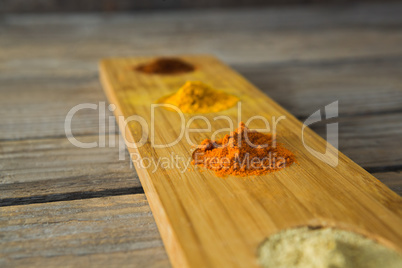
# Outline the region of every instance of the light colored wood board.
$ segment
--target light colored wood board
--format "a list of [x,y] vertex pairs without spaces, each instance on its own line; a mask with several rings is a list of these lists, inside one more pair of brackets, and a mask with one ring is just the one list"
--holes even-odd
[[[204,11],[199,13],[179,12],[171,14],[157,14],[152,19],[146,18],[147,14],[141,15],[114,15],[105,17],[101,15],[65,15],[62,20],[59,15],[34,15],[10,16],[0,21],[0,75],[7,80],[0,81],[0,88],[2,96],[7,92],[7,97],[29,94],[31,88],[36,93],[29,96],[33,99],[41,92],[34,87],[47,88],[45,96],[51,100],[47,103],[33,102],[32,109],[22,114],[28,117],[43,106],[45,112],[50,111],[57,114],[58,107],[66,107],[55,94],[55,90],[63,89],[63,102],[78,95],[83,97],[71,104],[98,101],[86,93],[96,88],[96,83],[79,86],[74,89],[74,94],[69,94],[72,84],[88,75],[96,80],[96,60],[104,55],[128,55],[158,52],[172,54],[156,45],[168,43],[173,35],[180,40],[191,39],[193,43],[180,42],[175,44],[178,50],[189,49],[200,49],[205,52],[216,52],[228,62],[239,64],[249,64],[256,60],[256,56],[245,53],[239,54],[239,48],[232,49],[225,40],[217,40],[218,32],[230,30],[232,39],[236,37],[236,41],[244,47],[251,47],[255,45],[254,38],[259,35],[270,35],[278,42],[286,42],[292,34],[300,36],[300,32],[289,32],[299,25],[305,31],[314,31],[319,35],[321,30],[327,32],[326,38],[331,35],[339,40],[343,40],[342,28],[349,28],[348,32],[357,31],[361,28],[370,28],[373,35],[385,30],[387,38],[362,45],[367,53],[371,46],[371,55],[360,59],[374,59],[387,50],[381,51],[381,41],[387,42],[383,48],[391,46],[400,47],[400,43],[392,39],[392,31],[386,27],[391,26],[395,30],[399,28],[401,17],[397,5],[381,5],[367,8],[368,4],[357,7],[342,7],[335,12],[331,9],[312,9],[284,8],[270,10],[248,11]],[[8,131],[10,139],[19,134],[19,138],[58,137],[65,134],[62,128],[63,113],[60,113],[60,119],[54,121],[43,117],[39,120],[41,125],[33,124],[27,129],[25,124],[14,125],[14,133]],[[317,51],[315,60],[325,63],[340,62],[348,63],[360,55],[351,50],[343,53],[346,57],[340,58],[330,54],[322,54],[322,48]],[[277,54],[274,64],[280,60],[293,65],[292,55],[287,51],[280,51],[267,44],[259,47],[264,48],[265,62],[272,63],[272,52]],[[77,134],[89,134],[95,132],[96,115],[88,114],[78,115],[77,119],[92,118],[91,127],[85,128],[84,122],[79,126],[83,129],[76,128]],[[29,178],[16,170],[17,174],[12,177],[20,181],[26,179],[31,182],[40,178],[37,170]],[[147,35],[150,39],[155,35],[159,35],[157,42],[150,40],[147,44],[138,41],[137,35]],[[211,37],[214,42],[214,47],[205,45],[205,32],[217,31]],[[268,94],[295,114],[294,107],[285,105],[273,92]],[[251,32],[256,27],[260,27],[261,31],[255,32],[253,39],[241,32]],[[288,32],[286,41],[274,32],[279,30]],[[344,44],[338,42],[330,45],[333,51],[337,46],[340,51]],[[307,39],[300,39],[300,46],[310,50],[309,45],[303,45]],[[10,116],[22,111],[25,107],[17,107]],[[303,48],[295,47],[294,54],[303,53]],[[145,22],[148,28],[131,26]],[[380,70],[392,70],[392,66],[388,67],[381,65]],[[260,86],[260,80],[256,81],[245,73],[250,80]],[[7,132],[9,125],[5,130],[1,127],[0,135]],[[298,110],[304,106],[295,101]],[[372,144],[379,144],[385,139],[379,139]],[[106,43],[102,39],[106,34],[109,38]],[[47,106],[50,102],[58,102],[57,105]],[[45,174],[47,179],[52,179],[51,174]],[[39,144],[31,150],[39,150]],[[17,161],[24,161],[24,157],[19,157]],[[108,258],[101,254],[96,258]],[[309,65],[310,60],[301,61]],[[79,169],[76,163],[73,163],[74,168]],[[342,111],[350,110],[343,106]],[[155,32],[159,28],[163,33]],[[368,34],[359,34],[358,38]],[[362,67],[356,66],[351,71]],[[325,56],[327,60],[323,60],[321,56]],[[298,75],[296,71],[290,75]],[[385,82],[382,72],[380,76]],[[183,43],[189,47],[183,48]],[[15,83],[12,87],[9,81]],[[37,119],[30,118],[31,122]],[[86,92],[84,97],[81,92]],[[356,42],[354,37],[351,41]]]
[[59,266],[68,267],[156,267],[161,268],[170,266],[148,204],[143,194],[81,200],[19,206],[4,207],[0,208],[0,267],[55,267]]
[[[302,225],[313,225],[334,226],[351,230],[370,236],[389,246],[402,251],[402,234],[400,228],[402,221],[401,198],[340,152],[338,166],[333,168],[313,157],[301,144],[301,123],[239,75],[212,57],[204,56],[182,56],[197,66],[197,72],[175,76],[150,76],[132,71],[133,66],[151,60],[147,57],[103,60],[100,65],[101,80],[110,102],[118,106],[114,115],[127,117],[136,114],[150,122],[150,105],[162,96],[174,92],[187,80],[201,80],[216,88],[220,88],[240,97],[242,101],[242,120],[247,121],[251,116],[258,115],[268,117],[286,115],[286,123],[278,125],[279,140],[296,153],[300,165],[294,165],[283,171],[248,179],[233,177],[224,179],[218,178],[211,172],[188,171],[182,174],[176,169],[159,169],[154,172],[135,165],[171,260],[175,267],[222,267],[227,264],[236,267],[257,267],[257,248],[268,236],[282,229]],[[157,142],[174,141],[180,132],[180,123],[170,110],[159,109],[154,114],[159,118],[155,134]],[[187,158],[191,157],[190,145],[183,141],[168,149],[156,149],[151,147],[149,142],[138,149],[129,148],[131,153],[138,153],[144,158],[168,157],[172,153]],[[325,141],[307,128],[306,137],[307,143],[317,150],[325,149]],[[128,141],[138,141],[141,136],[140,130],[131,126],[127,132]],[[216,120],[212,125],[212,131],[227,128],[227,124]],[[237,110],[233,108],[219,114],[236,118]],[[197,142],[210,137],[206,132],[195,136]],[[207,119],[212,119],[217,114],[206,114]]]

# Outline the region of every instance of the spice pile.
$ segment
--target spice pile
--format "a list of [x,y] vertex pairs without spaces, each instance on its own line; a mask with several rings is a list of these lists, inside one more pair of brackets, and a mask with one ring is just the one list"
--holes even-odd
[[356,233],[329,228],[317,229],[311,229],[307,227],[298,228],[285,230],[270,236],[264,244],[259,248],[259,261],[263,268],[286,268],[290,267],[297,268],[386,268],[397,268],[402,267],[402,255],[375,242]]
[[238,98],[222,91],[216,90],[203,83],[199,81],[187,81],[175,94],[165,97],[158,101],[160,103],[164,103],[171,104],[179,108],[182,112],[187,113],[206,113],[217,112],[225,110],[234,106],[238,102]]
[[192,164],[204,167],[215,171],[216,175],[221,177],[229,175],[242,176],[257,175],[261,175],[286,168],[296,161],[294,154],[279,144],[275,142],[271,134],[265,134],[250,130],[241,122],[238,129],[219,140],[215,141],[207,139],[202,142],[193,153],[193,159]]
[[149,63],[141,65],[136,68],[138,71],[150,74],[177,74],[182,73],[191,72],[195,70],[194,66],[180,59],[174,58],[159,58]]

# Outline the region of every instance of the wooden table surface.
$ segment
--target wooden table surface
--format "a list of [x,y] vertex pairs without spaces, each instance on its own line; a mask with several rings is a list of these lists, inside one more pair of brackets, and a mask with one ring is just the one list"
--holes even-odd
[[[339,100],[340,150],[396,192],[402,195],[402,4],[375,4],[323,7],[282,7],[266,9],[155,12],[112,15],[106,14],[0,15],[0,263],[0,267],[32,266],[97,266],[168,267],[170,264],[136,173],[126,153],[126,161],[118,160],[119,149],[115,147],[85,149],[77,148],[67,140],[64,129],[65,116],[71,108],[82,103],[98,103],[107,101],[98,80],[97,61],[103,57],[159,54],[164,55],[192,53],[214,54],[238,71],[301,120],[333,101]],[[99,141],[98,110],[84,109],[74,116],[72,126],[74,137],[83,142]],[[325,138],[325,121],[312,128]],[[117,132],[102,134],[106,140],[119,138]],[[108,117],[113,115],[106,109]]]

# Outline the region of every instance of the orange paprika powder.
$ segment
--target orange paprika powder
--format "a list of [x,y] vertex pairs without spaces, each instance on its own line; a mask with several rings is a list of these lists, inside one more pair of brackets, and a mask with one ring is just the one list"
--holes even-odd
[[196,149],[193,153],[193,159],[192,164],[200,166],[215,171],[216,175],[222,177],[229,175],[242,176],[259,175],[263,175],[267,173],[277,171],[288,167],[296,161],[295,155],[290,151],[275,141],[272,134],[264,134],[247,128],[243,122],[241,122],[238,129],[225,136],[221,139],[216,141],[205,139]]

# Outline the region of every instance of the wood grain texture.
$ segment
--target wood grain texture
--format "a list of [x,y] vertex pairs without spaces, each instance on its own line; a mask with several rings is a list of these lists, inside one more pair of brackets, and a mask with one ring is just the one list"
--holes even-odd
[[[151,15],[140,13],[104,16],[100,14],[86,15],[4,15],[0,25],[0,33],[8,38],[0,39],[1,77],[20,77],[24,75],[30,77],[47,74],[53,74],[56,66],[65,73],[80,76],[81,72],[89,69],[96,70],[96,61],[102,57],[141,55],[156,53],[160,54],[197,53],[209,53],[217,55],[229,64],[240,63],[267,63],[293,61],[334,60],[391,56],[400,56],[402,51],[400,45],[402,41],[400,13],[402,9],[401,2],[387,5],[369,5],[307,8],[251,9],[246,11],[236,10],[225,11],[219,10],[207,11],[167,12],[156,12]],[[148,38],[137,38],[144,35]],[[77,63],[79,68],[73,68]]]
[[[62,67],[51,79],[46,76],[35,78],[26,78],[19,80],[8,78],[1,79],[0,91],[3,97],[0,102],[5,112],[0,118],[0,141],[1,162],[0,179],[2,183],[0,194],[4,198],[17,198],[49,194],[62,194],[79,191],[92,191],[132,187],[139,184],[135,171],[129,169],[129,164],[119,162],[117,148],[103,148],[82,150],[71,145],[65,137],[64,120],[68,110],[80,103],[97,103],[107,101],[92,70],[85,71],[79,76],[65,74]],[[402,83],[401,62],[398,57],[355,61],[312,62],[289,64],[235,64],[235,68],[298,118],[303,119],[317,109],[335,100],[339,100],[340,150],[364,168],[375,173],[391,170],[400,170],[402,155],[402,148],[394,145],[399,143],[402,127],[398,107],[402,106],[401,87]],[[85,142],[97,141],[99,117],[98,110],[84,109],[74,116],[72,131],[78,140]],[[402,176],[387,186],[401,194]],[[311,126],[320,136],[325,137],[325,122]],[[106,119],[113,114],[106,108]],[[33,182],[24,189],[23,182]],[[48,111],[52,111],[52,116],[43,116]],[[38,182],[47,180],[46,187]],[[386,177],[390,174],[386,172],[378,178]],[[116,184],[111,183],[111,177],[117,180]],[[124,179],[133,182],[124,185]],[[126,175],[120,176],[123,169]],[[23,148],[28,151],[22,155]],[[108,169],[104,163],[109,163]],[[111,170],[117,177],[112,175]]]
[[[233,67],[267,94],[298,118],[302,120],[319,108],[334,101],[339,99],[340,121],[347,117],[359,116],[359,122],[362,118],[369,128],[372,115],[381,120],[381,115],[397,114],[401,113],[402,101],[402,57],[376,59],[327,61],[296,63],[272,64],[252,64],[246,63],[233,65]],[[42,77],[18,79],[5,78],[1,79],[0,92],[4,97],[0,99],[0,103],[8,115],[0,117],[0,123],[3,128],[0,134],[0,140],[33,139],[51,137],[65,137],[64,120],[66,115],[71,108],[81,103],[97,103],[106,101],[96,76],[96,70],[82,71],[80,75],[64,74],[62,69],[55,71],[51,80],[45,73]],[[98,135],[99,114],[97,110],[85,109],[78,112],[74,117],[72,129],[74,135]],[[394,131],[389,132],[383,131],[384,139],[396,135]],[[81,63],[77,63],[70,67],[79,69]],[[111,112],[106,108],[106,117],[112,116]],[[51,116],[43,116],[47,111],[53,111]],[[400,126],[400,119],[394,122],[396,128]],[[384,121],[390,120],[385,116]]]
[[[17,80],[6,78],[1,79],[0,93],[2,96],[0,103],[3,107],[2,114],[8,114],[8,117],[2,116],[1,122],[2,126],[2,130],[0,134],[0,140],[44,139],[45,138],[64,138],[65,140],[66,135],[64,127],[66,115],[74,107],[80,104],[89,103],[98,105],[105,101],[102,91],[95,75],[91,76],[91,72],[87,72],[85,76],[80,78],[73,76],[63,77],[58,70],[53,78],[28,78]],[[74,114],[71,127],[73,135],[81,136],[86,135],[99,135],[99,110],[87,109],[82,109]],[[106,109],[106,119],[113,115]],[[50,110],[51,114],[44,116]],[[101,133],[102,136],[109,133]]]
[[381,58],[346,59],[330,61],[317,61],[269,64],[236,64],[231,66],[266,93],[300,119],[304,119],[313,113],[319,107],[337,100],[339,104],[340,117],[360,116],[360,118],[371,115],[398,114],[402,112],[402,57],[387,57]]
[[[119,148],[115,147],[110,147],[80,148],[73,145],[67,138],[63,139],[54,138],[52,139],[44,139],[3,142],[1,148],[1,157],[2,161],[1,166],[1,183],[25,182],[73,178],[78,177],[92,177],[92,179],[102,179],[106,180],[111,178],[130,180],[133,176],[130,170],[130,163],[127,161],[119,161]],[[99,137],[92,135],[90,136],[81,136],[75,137],[81,142],[90,143],[98,140]],[[129,155],[123,152],[122,156],[129,160]],[[104,136],[107,141],[109,138],[118,139],[113,136]]]
[[390,188],[401,196],[402,196],[401,174],[402,172],[400,171],[397,171],[393,172],[388,172],[376,173],[375,176]]
[[[1,181],[0,188],[0,205],[21,204],[32,202],[41,202],[57,200],[61,198],[68,199],[73,198],[126,193],[142,191],[138,176],[130,160],[129,153],[125,151],[124,160],[119,160],[119,153],[117,147],[112,148],[108,147],[102,148],[82,149],[74,146],[67,139],[55,138],[36,139],[0,142],[0,177]],[[385,131],[375,135],[372,131],[361,131],[366,124],[364,120],[359,118],[352,121],[346,131],[341,131],[340,136],[340,147],[347,155],[367,169],[385,184],[398,194],[402,196],[402,172],[382,172],[392,167],[399,171],[399,166],[388,166],[389,163],[399,164],[398,158],[391,157],[401,152],[395,146],[397,135],[391,136]],[[97,136],[90,135],[76,137],[82,142],[92,142],[97,140]],[[321,125],[313,129],[325,137],[325,128]],[[381,125],[386,121],[382,119],[374,122]],[[360,128],[352,127],[360,122]],[[358,138],[367,135],[363,141]],[[341,122],[341,130],[346,127]],[[384,152],[368,154],[369,150],[373,152]],[[367,120],[367,126],[373,121]],[[385,143],[389,146],[385,148]]]
[[[117,106],[114,116],[127,118],[132,115],[140,115],[151,125],[151,114],[150,105],[163,96],[176,91],[186,80],[200,80],[237,96],[242,100],[242,122],[256,115],[268,117],[285,115],[287,119],[278,128],[279,141],[296,153],[300,165],[294,165],[281,172],[245,179],[230,177],[226,179],[217,178],[212,172],[189,171],[181,173],[175,168],[157,169],[141,167],[138,162],[134,163],[173,265],[177,267],[221,267],[228,265],[235,267],[257,267],[257,248],[269,235],[283,229],[303,225],[334,226],[362,233],[402,252],[402,235],[400,228],[402,221],[401,198],[341,153],[339,157],[339,164],[334,168],[313,157],[301,143],[302,124],[286,111],[240,76],[214,58],[205,56],[183,56],[182,58],[198,67],[195,72],[178,76],[145,75],[134,71],[132,67],[152,59],[145,57],[103,60],[100,65],[101,80],[109,101]],[[164,144],[176,140],[181,130],[181,122],[171,111],[160,109],[155,111],[154,117],[159,118],[155,131],[157,142]],[[191,158],[191,146],[183,138],[179,143],[166,149],[153,148],[149,140],[139,148],[129,148],[130,153],[139,154],[143,158],[158,160],[173,153],[187,159]],[[325,149],[326,142],[308,128],[305,135],[306,143],[317,151]],[[127,142],[139,142],[141,135],[138,125],[125,128],[120,124],[122,132],[126,133]],[[217,114],[204,114],[212,122],[212,131],[227,128],[227,124],[212,120]],[[235,123],[238,110],[232,108],[219,114],[229,116]],[[199,133],[195,138],[198,142],[210,136],[205,133]],[[255,124],[257,128],[262,128],[264,124]],[[141,130],[149,133],[150,129]]]
[[62,202],[5,207],[0,208],[0,267],[6,267],[106,267],[166,267],[170,266],[150,210],[144,195],[139,194]]
[[[181,11],[121,14],[17,15],[0,15],[0,166],[0,198],[7,198],[9,204],[19,204],[0,216],[4,220],[8,212],[18,209],[33,217],[56,203],[25,205],[34,202],[46,202],[61,199],[88,198],[100,195],[128,194],[136,189],[139,184],[136,174],[127,161],[123,164],[117,160],[116,148],[81,150],[69,144],[65,137],[63,126],[66,112],[79,103],[98,103],[105,100],[97,75],[97,62],[101,57],[159,54],[191,53],[198,52],[215,54],[231,65],[299,119],[303,119],[317,109],[336,99],[340,99],[340,149],[396,192],[402,195],[401,148],[396,145],[401,134],[398,108],[401,102],[401,53],[402,3],[384,4],[347,5],[336,7],[297,7],[237,10]],[[44,258],[39,254],[45,245],[39,238],[28,245],[20,241],[16,245],[21,255],[34,247],[39,249],[27,259],[10,257],[7,251],[3,256],[11,268],[18,265],[40,266],[44,263],[58,264],[63,263],[79,266],[79,260],[86,268],[91,260],[96,268],[100,263],[136,266],[153,260],[152,254],[115,252],[104,250],[90,257],[71,255],[61,258]],[[96,111],[84,110],[76,114],[73,123],[73,133],[87,141],[97,140],[98,131],[98,115]],[[13,230],[7,229],[10,235],[25,237],[30,235],[31,228]],[[55,235],[71,222],[64,218],[59,220]],[[324,136],[323,126],[317,125],[314,130]],[[71,246],[81,247],[76,241],[70,240]],[[54,246],[58,240],[46,240]],[[93,249],[103,247],[98,243]],[[91,199],[85,199],[83,205]]]
[[[18,1],[4,0],[0,0],[0,13],[6,13],[10,12],[14,13],[37,12],[108,12],[123,12],[139,10],[166,9],[170,10],[174,9],[193,8],[210,8],[257,7],[255,6],[264,7],[288,4],[319,4],[326,3],[335,4],[344,3],[344,0],[263,0],[221,0],[217,1],[211,0],[194,1],[188,0],[155,1],[139,0],[135,1],[117,0],[106,0],[102,1],[90,0],[79,2],[74,1],[68,2],[53,0],[32,0],[26,3],[22,3]],[[363,0],[351,0],[350,2],[368,2]],[[383,0],[380,2],[391,2],[394,0]],[[372,0],[369,2],[375,2],[380,0]]]

